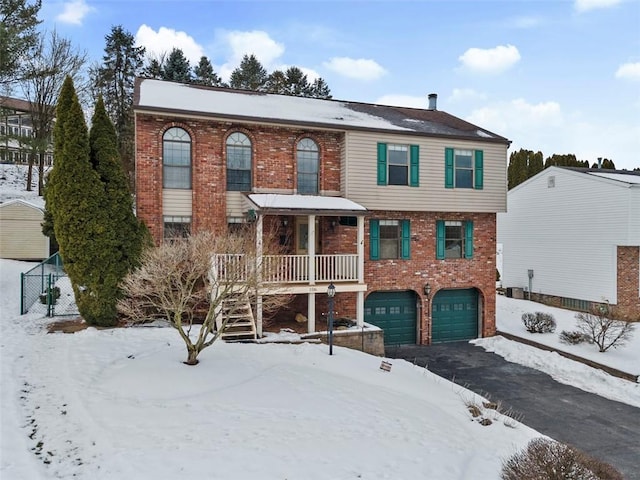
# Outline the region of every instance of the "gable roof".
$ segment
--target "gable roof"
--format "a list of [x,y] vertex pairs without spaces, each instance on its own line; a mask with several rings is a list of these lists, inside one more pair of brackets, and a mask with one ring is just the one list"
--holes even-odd
[[216,87],[207,87],[150,79],[137,78],[134,97],[134,109],[139,112],[166,112],[188,116],[222,117],[232,119],[268,123],[315,126],[345,131],[350,130],[382,131],[398,134],[445,137],[496,143],[510,145],[510,140],[442,111],[371,104],[355,102],[298,97]]
[[23,199],[14,199],[1,203],[0,204],[0,208],[1,208],[16,204],[20,205],[39,210],[43,213],[45,211],[44,206],[45,205],[41,206],[33,202],[28,201]]
[[508,195],[525,187],[529,184],[546,175],[552,175],[557,173],[570,175],[587,181],[608,183],[619,187],[640,189],[640,171],[619,170],[577,167],[559,166],[551,166],[544,169],[508,191]]

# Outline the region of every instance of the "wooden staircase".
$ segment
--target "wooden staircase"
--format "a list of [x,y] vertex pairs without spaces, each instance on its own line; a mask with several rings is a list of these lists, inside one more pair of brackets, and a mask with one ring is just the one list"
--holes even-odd
[[221,338],[226,341],[232,341],[255,340],[257,337],[257,333],[255,321],[249,300],[244,294],[227,298],[221,302],[219,316],[217,314],[216,327],[219,331],[222,328]]

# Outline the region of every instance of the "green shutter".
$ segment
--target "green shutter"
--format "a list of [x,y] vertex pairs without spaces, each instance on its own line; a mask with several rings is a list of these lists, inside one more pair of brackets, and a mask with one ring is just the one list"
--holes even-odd
[[419,187],[419,145],[410,145],[410,187]]
[[454,148],[445,148],[445,188],[454,188]]
[[436,223],[436,259],[445,259],[445,222],[442,220],[438,220]]
[[377,143],[377,185],[387,185],[387,143]]
[[465,258],[469,259],[473,257],[473,221],[467,221],[465,224]]
[[483,150],[475,150],[475,170],[474,174],[475,178],[475,189],[483,189]]
[[410,259],[410,235],[411,237],[410,228],[410,220],[401,220],[401,259]]
[[370,260],[378,260],[380,255],[379,250],[379,220],[372,219],[370,222],[370,234],[369,238],[370,246]]

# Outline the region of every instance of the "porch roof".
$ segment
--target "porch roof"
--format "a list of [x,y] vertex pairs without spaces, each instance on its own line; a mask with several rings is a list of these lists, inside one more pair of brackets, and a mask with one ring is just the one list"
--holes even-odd
[[247,198],[257,211],[264,214],[308,214],[332,216],[340,215],[361,216],[367,214],[367,209],[363,206],[346,198],[338,197],[307,195],[287,194],[248,194]]

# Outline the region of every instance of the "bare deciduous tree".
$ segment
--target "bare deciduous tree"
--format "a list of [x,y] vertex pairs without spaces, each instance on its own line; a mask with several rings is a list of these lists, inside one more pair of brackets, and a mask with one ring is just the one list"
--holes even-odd
[[[253,304],[260,294],[263,313],[273,312],[290,301],[290,296],[274,294],[278,285],[265,286],[260,280],[265,265],[258,265],[256,251],[255,230],[251,224],[242,233],[216,236],[210,233],[201,233],[149,249],[142,256],[141,267],[129,274],[124,280],[122,286],[125,297],[118,304],[118,310],[132,323],[142,323],[154,320],[164,320],[177,330],[187,349],[187,365],[195,365],[200,352],[211,345],[221,336],[229,317],[233,315],[234,299],[247,297]],[[262,247],[264,255],[276,253],[279,248],[271,235],[267,235]],[[221,315],[224,304],[226,315]]]
[[622,345],[631,338],[634,328],[634,324],[630,322],[613,319],[614,313],[610,305],[607,303],[595,305],[590,312],[580,312],[575,315],[579,330],[590,337],[599,348],[599,352],[604,352],[612,347],[614,348]]

